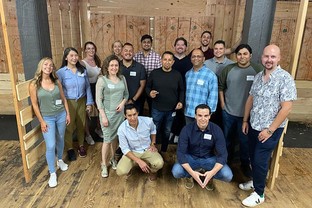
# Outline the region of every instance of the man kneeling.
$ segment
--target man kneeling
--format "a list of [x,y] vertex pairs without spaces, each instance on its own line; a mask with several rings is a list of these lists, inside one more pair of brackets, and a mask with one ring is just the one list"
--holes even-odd
[[123,175],[128,174],[131,170],[136,164],[140,167],[143,172],[150,174],[149,179],[151,181],[157,180],[157,171],[163,167],[164,163],[163,159],[157,150],[155,146],[156,138],[156,127],[152,119],[148,117],[138,116],[138,111],[135,105],[131,104],[127,104],[124,109],[126,120],[119,126],[117,134],[118,134],[119,144],[123,154],[123,156],[118,163],[117,168],[117,175]]
[[228,182],[230,182],[233,176],[232,171],[226,163],[227,157],[227,153],[224,135],[219,126],[209,121],[211,114],[210,107],[204,104],[200,104],[195,109],[195,121],[185,126],[180,133],[177,150],[177,158],[178,162],[175,163],[172,169],[172,173],[175,178],[187,178],[186,180],[185,187],[190,189],[194,186],[193,179],[203,188],[209,190],[213,190],[212,178]]

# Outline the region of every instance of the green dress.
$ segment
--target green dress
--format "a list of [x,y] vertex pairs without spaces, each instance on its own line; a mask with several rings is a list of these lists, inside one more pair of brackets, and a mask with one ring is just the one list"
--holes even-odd
[[117,112],[116,109],[117,107],[122,101],[124,99],[128,100],[129,96],[125,78],[121,74],[120,79],[117,83],[113,83],[112,81],[105,76],[100,76],[97,81],[96,86],[96,102],[98,109],[103,109],[105,113],[108,120],[108,126],[106,127],[103,126],[101,116],[99,116],[103,133],[105,143],[106,142],[110,142],[117,137],[117,130],[119,126],[124,120],[124,114],[123,109],[121,112]]

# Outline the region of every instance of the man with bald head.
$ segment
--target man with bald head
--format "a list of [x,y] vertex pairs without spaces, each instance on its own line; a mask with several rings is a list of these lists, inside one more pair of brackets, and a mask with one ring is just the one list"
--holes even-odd
[[287,119],[287,117],[291,110],[293,101],[297,99],[297,94],[294,80],[289,73],[281,68],[278,64],[281,58],[279,46],[274,45],[269,45],[264,48],[261,60],[264,70],[256,75],[246,102],[242,128],[243,133],[247,134],[249,142],[249,149],[252,171],[252,180],[245,183],[239,184],[239,188],[243,190],[254,190],[251,195],[242,201],[242,204],[249,207],[254,207],[264,202],[264,193],[265,183],[269,165],[269,160],[273,151],[277,144],[285,126]]
[[186,80],[186,85],[185,108],[185,114],[186,124],[193,122],[195,119],[195,107],[200,104],[204,104],[208,105],[211,109],[212,114],[216,109],[218,98],[218,85],[217,76],[210,70],[204,65],[205,58],[203,52],[199,49],[194,49],[191,56],[191,60],[193,67],[187,72],[185,76]]

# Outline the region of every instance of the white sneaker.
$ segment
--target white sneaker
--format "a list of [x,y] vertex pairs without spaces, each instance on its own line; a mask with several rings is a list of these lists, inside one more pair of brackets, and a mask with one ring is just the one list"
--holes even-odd
[[89,135],[85,137],[86,142],[90,145],[94,145],[95,143],[91,135]]
[[105,178],[108,177],[108,171],[106,165],[102,164],[101,167],[101,176]]
[[243,200],[242,203],[243,205],[249,207],[253,207],[258,205],[264,202],[265,198],[264,200],[264,196],[262,197],[259,196],[256,192],[252,192],[250,196]]
[[50,176],[48,183],[49,187],[51,187],[52,188],[57,186],[57,176],[55,172],[53,173],[51,173]]
[[103,138],[103,133],[101,129],[97,129],[96,127],[95,132],[100,138]]
[[117,162],[113,157],[110,161],[110,163],[112,167],[113,170],[116,170],[117,168]]
[[247,191],[254,189],[253,182],[251,179],[250,181],[243,183],[239,184],[239,188],[242,190]]
[[67,164],[61,159],[57,161],[57,167],[59,168],[63,171],[69,170],[68,169],[68,164]]

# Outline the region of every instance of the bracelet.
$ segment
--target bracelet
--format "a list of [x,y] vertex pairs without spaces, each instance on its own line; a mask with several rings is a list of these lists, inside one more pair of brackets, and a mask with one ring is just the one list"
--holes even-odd
[[268,128],[266,128],[268,134],[271,135],[275,132],[273,131]]
[[151,143],[150,146],[155,146],[156,143]]

